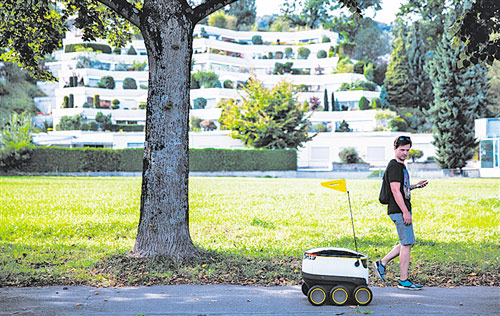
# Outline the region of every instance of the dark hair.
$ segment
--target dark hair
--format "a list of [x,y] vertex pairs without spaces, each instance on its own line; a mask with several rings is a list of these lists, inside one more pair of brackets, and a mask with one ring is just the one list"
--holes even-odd
[[410,148],[412,146],[412,142],[410,137],[408,136],[400,136],[396,138],[394,142],[394,147],[397,148],[405,145],[410,144]]

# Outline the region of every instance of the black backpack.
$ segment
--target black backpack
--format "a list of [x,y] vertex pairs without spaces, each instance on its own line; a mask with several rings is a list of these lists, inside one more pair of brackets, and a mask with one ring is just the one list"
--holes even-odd
[[384,173],[382,183],[379,195],[379,201],[382,205],[383,204],[387,205],[389,202],[391,192],[390,191],[390,187],[387,181],[385,171]]

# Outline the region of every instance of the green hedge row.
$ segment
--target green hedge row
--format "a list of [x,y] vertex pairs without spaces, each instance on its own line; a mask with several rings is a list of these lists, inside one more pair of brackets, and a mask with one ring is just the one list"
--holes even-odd
[[76,48],[79,47],[88,48],[92,48],[93,51],[102,51],[102,53],[111,54],[111,48],[109,45],[97,43],[80,43],[78,44],[69,44],[65,45],[64,49],[66,54],[67,53],[76,52]]
[[[35,147],[31,153],[31,159],[21,166],[18,171],[25,172],[90,172],[111,171],[134,172],[142,171],[143,149],[123,149],[115,150],[111,149],[77,148]],[[297,156],[295,150],[242,150],[220,149],[190,149],[190,156],[189,163],[190,171],[256,171],[285,170],[297,170]]]

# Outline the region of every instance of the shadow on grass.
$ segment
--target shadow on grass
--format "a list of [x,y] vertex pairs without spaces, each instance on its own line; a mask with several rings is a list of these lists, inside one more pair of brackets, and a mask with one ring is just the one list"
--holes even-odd
[[[62,260],[57,253],[42,256],[38,262],[29,258],[39,255],[39,249],[11,244],[3,244],[0,250],[0,286],[88,285],[97,286],[128,286],[184,284],[231,284],[264,286],[297,285],[301,283],[301,273],[302,253],[295,255],[273,255],[267,252],[246,255],[238,253],[209,251],[200,248],[197,256],[181,262],[176,262],[164,256],[157,256],[150,258],[135,258],[123,253],[107,255],[93,263],[77,267],[67,266],[72,259],[70,255]],[[500,260],[494,250],[499,246],[492,243],[473,245],[424,241],[418,243],[413,253],[410,274],[412,279],[427,286],[475,286],[479,285],[492,286],[500,286]],[[368,255],[373,262],[393,246],[393,242],[372,238],[358,239],[358,250]],[[397,258],[387,266],[388,283],[380,283],[370,267],[370,286],[393,286],[399,275],[399,266]],[[330,246],[354,249],[353,238],[343,238],[317,246]],[[23,253],[13,254],[14,249],[22,249]]]

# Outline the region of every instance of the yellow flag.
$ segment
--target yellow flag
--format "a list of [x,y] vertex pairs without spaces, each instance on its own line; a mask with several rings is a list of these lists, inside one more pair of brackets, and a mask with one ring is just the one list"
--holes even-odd
[[346,183],[345,179],[342,179],[338,180],[334,180],[326,182],[322,182],[321,185],[327,188],[343,192],[347,192]]

